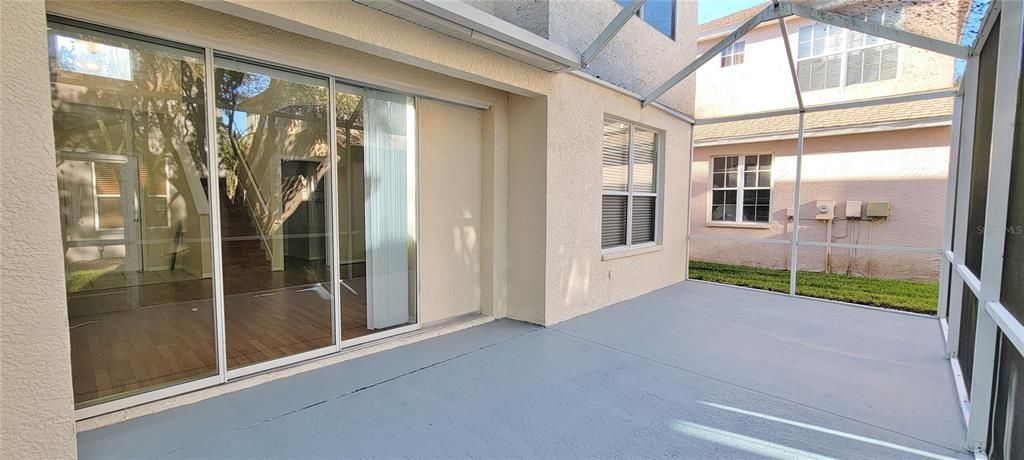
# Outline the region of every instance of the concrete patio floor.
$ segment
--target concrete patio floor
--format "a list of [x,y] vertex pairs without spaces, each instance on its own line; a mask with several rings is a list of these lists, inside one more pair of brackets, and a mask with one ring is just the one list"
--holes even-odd
[[938,322],[936,318],[848,306],[695,282],[684,282],[545,329],[509,320],[502,320],[290,377],[179,408],[78,434],[81,458],[295,458],[374,457],[382,458],[499,457],[873,458],[970,458],[962,446],[964,428]]

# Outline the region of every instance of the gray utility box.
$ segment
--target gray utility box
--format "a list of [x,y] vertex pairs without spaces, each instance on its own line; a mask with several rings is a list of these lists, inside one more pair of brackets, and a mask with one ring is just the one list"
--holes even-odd
[[891,212],[891,206],[889,202],[868,202],[865,208],[865,216],[869,218],[886,218],[890,216]]

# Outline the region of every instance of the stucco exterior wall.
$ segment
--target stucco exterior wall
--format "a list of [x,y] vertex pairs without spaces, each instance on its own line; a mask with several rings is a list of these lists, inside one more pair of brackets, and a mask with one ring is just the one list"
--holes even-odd
[[[691,126],[660,111],[642,110],[635,100],[608,89],[598,88],[571,75],[554,75],[548,107],[548,142],[546,293],[545,324],[553,324],[682,280],[684,272],[683,256],[687,222],[687,205],[686,194]],[[605,114],[654,128],[665,133],[664,170],[662,177],[662,234],[660,250],[609,260],[602,256],[601,241],[602,128]]]
[[61,237],[58,215],[57,175],[51,118],[45,11],[42,2],[5,1],[0,4],[3,26],[0,30],[0,149],[0,409],[0,458],[73,458],[76,452],[68,328]]
[[513,95],[509,97],[509,131],[508,260],[508,317],[537,324],[545,324],[545,288],[547,246],[546,211],[548,203],[546,198],[548,170],[547,157],[548,122],[547,118],[548,102],[544,97],[528,98]]
[[482,212],[481,208],[482,138],[482,111],[429,100],[420,100],[417,109],[419,147],[418,158],[420,238],[418,242],[421,264],[418,268],[420,280],[419,303],[423,322],[429,322],[478,311],[481,304],[481,264]]
[[[421,99],[419,121],[420,143],[420,257],[422,321],[427,322],[475,310],[548,325],[576,316],[681,280],[686,226],[686,182],[691,126],[655,107],[642,109],[636,99],[569,74],[552,74],[352,2],[203,1],[200,6],[179,2],[54,1],[45,4],[49,12],[136,32],[176,40],[276,63],[486,109],[480,111]],[[607,113],[661,130],[666,138],[661,250],[603,261],[600,243],[602,122]],[[351,355],[334,356],[107,415],[81,425],[89,428],[179,405],[342,360]],[[48,148],[43,178],[54,176],[51,125],[47,83],[45,24],[41,11],[33,24],[40,29],[30,53],[41,65],[31,77],[40,114],[21,130],[36,134],[30,141]],[[24,215],[51,217],[56,232],[57,199],[54,192],[34,196]],[[48,314],[63,321],[59,327],[47,323],[48,341],[56,330],[67,330],[63,291],[43,289],[58,308]],[[59,233],[54,235],[55,273],[44,273],[48,287],[63,286]],[[65,398],[70,412],[71,384],[68,371],[48,392]],[[69,358],[66,337],[56,355],[67,371]],[[683,87],[681,94],[692,95],[692,88]],[[679,25],[680,34],[693,29]],[[650,26],[632,20],[633,26]]]
[[[722,68],[719,57],[713,58],[697,71],[697,92],[701,95],[696,102],[696,112],[698,119],[793,108],[797,105],[781,32],[776,21],[757,28],[744,36],[745,46],[744,64]],[[895,79],[803,92],[804,105],[815,105],[949,88],[953,85],[953,58],[901,44],[899,48],[898,72]],[[787,22],[790,40],[795,56],[799,40],[799,28],[815,22],[802,18],[790,18]],[[703,53],[718,42],[722,37],[704,38],[699,43],[699,52]],[[755,78],[758,85],[748,84]]]
[[[802,173],[800,241],[827,242],[826,225],[814,219],[816,200],[834,200],[837,219],[833,224],[832,242],[936,249],[941,246],[944,219],[950,132],[948,126],[843,136],[806,138]],[[789,241],[793,223],[786,216],[786,209],[793,206],[796,140],[699,147],[694,150],[692,212],[690,219],[692,234],[704,237],[738,237]],[[710,222],[710,157],[737,154],[773,154],[773,180],[770,222],[766,227],[744,227]],[[711,240],[695,240],[690,249],[691,259],[787,269],[787,255],[763,245],[742,250],[734,241]],[[935,280],[938,272],[938,257],[874,252],[869,263],[864,251],[860,251],[861,258],[851,264],[857,272],[873,276]],[[878,222],[844,220],[846,200],[889,201],[893,209],[889,218]],[[819,257],[817,249],[801,249],[800,269],[822,271],[824,254]],[[833,265],[845,271],[847,250],[834,250],[836,261]]]
[[[667,80],[694,59],[696,55],[696,2],[683,1],[676,3],[676,26],[674,39],[666,36],[638,17],[631,18],[584,71],[599,78],[644,96]],[[549,2],[549,39],[582,54],[618,13],[622,8],[613,0],[557,0]],[[694,78],[688,78],[660,97],[658,101],[684,113],[691,113],[694,101]]]

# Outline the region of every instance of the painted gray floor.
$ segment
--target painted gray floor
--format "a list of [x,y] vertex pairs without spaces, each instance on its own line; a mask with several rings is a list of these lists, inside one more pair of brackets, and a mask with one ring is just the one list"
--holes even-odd
[[858,308],[687,281],[546,329],[506,319],[79,435],[79,453],[82,458],[318,458],[341,457],[412,458],[466,457],[485,458],[533,457],[842,458],[969,458],[961,446],[964,432],[939,326],[934,318]]

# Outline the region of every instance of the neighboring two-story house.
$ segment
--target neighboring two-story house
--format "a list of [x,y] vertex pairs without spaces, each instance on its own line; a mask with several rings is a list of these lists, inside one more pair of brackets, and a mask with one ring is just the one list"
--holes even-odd
[[[792,233],[799,115],[791,114],[730,121],[727,117],[796,108],[797,102],[780,25],[776,22],[763,23],[697,71],[696,116],[701,123],[695,129],[691,215],[691,259],[780,269],[790,267],[788,247],[773,243],[790,240]],[[908,247],[938,250],[942,238],[953,97],[940,98],[806,113],[801,183],[799,240],[805,242]],[[811,106],[948,90],[954,83],[954,59],[802,18],[787,18],[786,23],[804,106]],[[934,280],[939,268],[937,254],[872,251],[850,247],[828,248],[818,246],[800,246],[799,269],[855,275]],[[699,52],[705,51],[765,6],[759,5],[699,26]],[[899,27],[902,15],[915,14],[913,5],[865,19]],[[956,41],[958,30],[950,27],[950,41]],[[961,2],[950,0],[950,7],[959,7]]]

